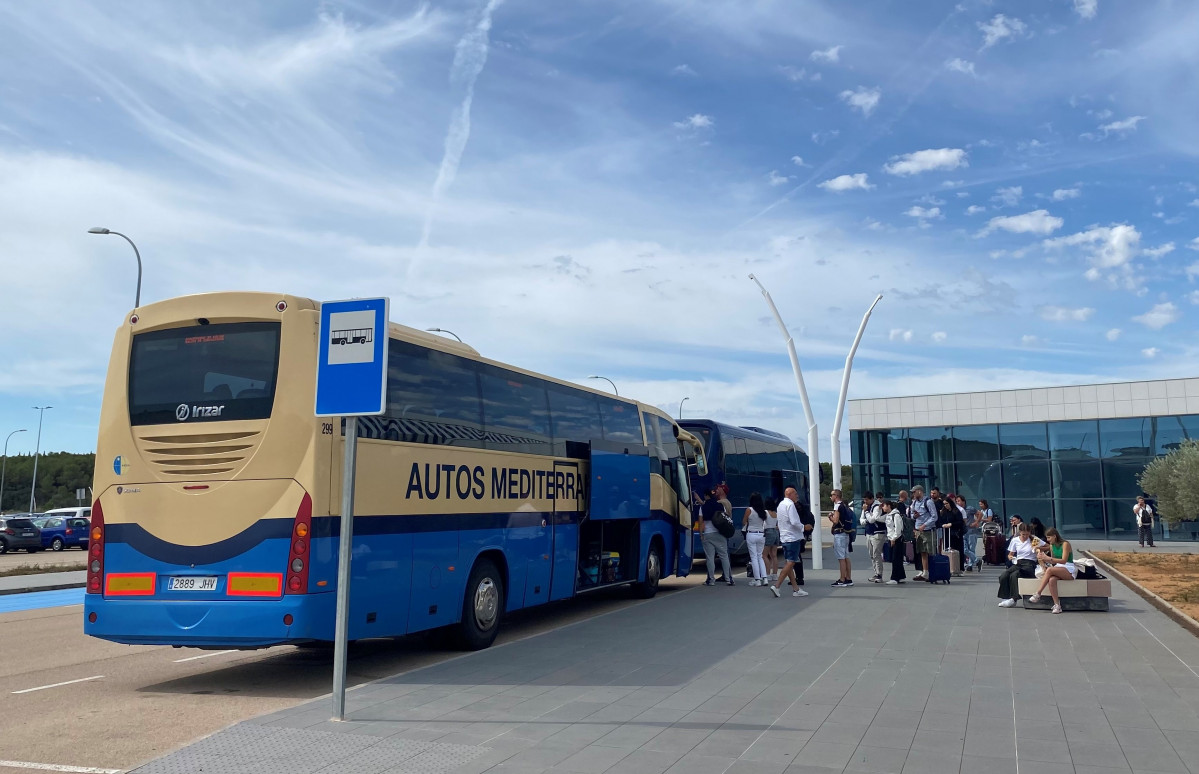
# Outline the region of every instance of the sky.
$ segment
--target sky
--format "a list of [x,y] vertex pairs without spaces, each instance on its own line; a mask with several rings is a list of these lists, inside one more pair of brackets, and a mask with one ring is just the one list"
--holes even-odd
[[100,225],[130,235],[144,259],[143,302],[216,290],[264,290],[325,299],[387,295],[395,323],[449,329],[489,358],[605,389],[604,375],[625,395],[686,415],[779,430],[806,443],[807,428],[781,334],[750,272],[769,290],[796,343],[827,459],[842,367],[863,313],[882,294],[856,356],[849,396],[861,398],[1199,375],[1199,131],[1199,4],[1184,1],[1038,0],[939,2],[795,0],[591,0],[547,6],[534,0],[98,3],[0,3],[0,295],[0,433],[29,428],[11,439],[10,454],[34,450],[39,405],[46,405],[42,450],[92,451],[113,332],[133,307],[137,265],[128,243],[86,231]]

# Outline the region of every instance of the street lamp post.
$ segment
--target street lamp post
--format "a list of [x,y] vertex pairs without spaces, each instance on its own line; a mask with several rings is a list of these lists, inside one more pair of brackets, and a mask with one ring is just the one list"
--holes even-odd
[[18,429],[9,433],[4,444],[3,462],[0,466],[0,513],[3,513],[3,497],[7,458],[7,448],[9,441],[14,434],[21,432],[26,432],[26,429]]
[[680,402],[678,416],[680,420],[682,419],[683,405],[685,401],[689,399],[689,396],[683,398]]
[[36,478],[40,449],[40,436],[44,411],[53,408],[52,406],[35,407],[34,409],[39,411],[39,418],[37,440],[35,448],[35,457],[32,480],[29,512],[33,513],[35,509]]
[[451,331],[435,327],[435,328],[426,329],[426,331],[447,334],[453,337],[461,343],[464,343],[461,338]]
[[606,381],[611,385],[614,392],[619,397],[619,393],[613,381],[607,377],[595,375],[591,375],[586,378],[593,379],[602,379]]
[[125,239],[131,246],[134,250],[138,265],[138,275],[135,299],[135,308],[140,308],[140,294],[142,282],[142,263],[138,249],[132,240],[127,236],[119,232],[112,231],[106,228],[100,227],[94,227],[89,229],[88,233],[100,235],[116,235]]
[[884,298],[880,293],[865,314],[861,323],[846,360],[836,409],[836,413],[831,438],[831,466],[833,489],[841,489],[841,457],[840,432],[846,401],[853,360],[868,322],[875,306]]
[[749,278],[757,284],[769,307],[784,337],[808,426],[809,466],[809,504],[815,519],[815,523],[812,534],[812,569],[819,570],[823,568],[821,516],[819,455],[818,450],[818,427],[810,404],[792,336],[782,319],[770,295],[754,275],[750,273]]

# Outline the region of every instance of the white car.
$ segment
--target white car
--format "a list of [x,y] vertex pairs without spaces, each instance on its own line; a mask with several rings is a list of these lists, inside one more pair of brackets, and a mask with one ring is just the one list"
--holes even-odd
[[37,516],[41,517],[82,518],[90,519],[91,513],[91,507],[68,507],[66,508],[60,508],[49,510]]

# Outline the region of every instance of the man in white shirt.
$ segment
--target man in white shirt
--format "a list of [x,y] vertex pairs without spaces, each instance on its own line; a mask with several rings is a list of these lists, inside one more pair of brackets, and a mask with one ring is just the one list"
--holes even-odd
[[1153,535],[1154,519],[1155,515],[1154,510],[1147,502],[1145,496],[1137,496],[1137,502],[1133,509],[1138,529],[1139,543],[1140,547],[1145,547],[1146,543],[1151,547],[1155,547]]
[[795,573],[795,567],[802,562],[801,553],[805,530],[805,526],[798,509],[799,497],[796,489],[790,487],[785,490],[784,498],[780,501],[777,511],[780,535],[783,546],[785,563],[775,583],[769,587],[776,598],[780,597],[779,588],[785,579],[789,579],[794,589],[792,596],[797,597],[808,596],[808,592],[801,588]]

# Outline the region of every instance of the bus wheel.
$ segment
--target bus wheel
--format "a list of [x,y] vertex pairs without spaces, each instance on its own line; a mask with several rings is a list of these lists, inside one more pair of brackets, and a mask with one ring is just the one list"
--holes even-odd
[[499,571],[491,560],[481,559],[473,568],[467,584],[459,630],[459,638],[463,646],[470,650],[480,650],[489,647],[494,641],[498,633],[500,619],[504,603],[504,590]]
[[656,595],[662,574],[662,565],[661,552],[657,543],[652,543],[646,561],[646,579],[633,587],[636,596],[643,599],[649,599]]

